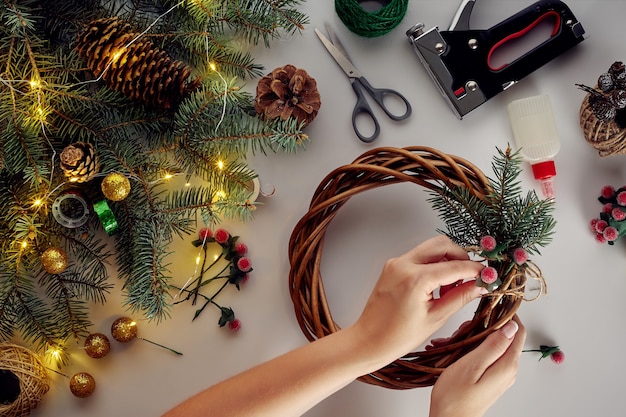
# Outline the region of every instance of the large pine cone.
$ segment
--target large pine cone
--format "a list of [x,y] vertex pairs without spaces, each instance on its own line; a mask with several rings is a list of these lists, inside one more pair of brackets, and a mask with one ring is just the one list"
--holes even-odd
[[80,56],[87,61],[87,65],[96,77],[101,77],[109,87],[124,94],[131,99],[141,101],[149,107],[160,109],[168,109],[177,105],[200,84],[197,79],[189,81],[191,68],[179,61],[173,59],[164,51],[155,46],[152,42],[142,37],[138,38],[139,34],[133,31],[131,25],[116,17],[93,20],[78,37],[77,50]]
[[255,109],[261,118],[272,120],[278,118],[286,120],[290,117],[296,118],[299,122],[310,123],[316,116],[321,105],[321,99],[315,79],[308,75],[304,69],[298,69],[292,65],[287,65],[276,69],[259,80],[256,91]]
[[81,183],[89,181],[99,172],[100,168],[99,159],[92,144],[83,142],[77,142],[65,147],[60,156],[60,165],[65,174],[69,178],[71,182],[76,182]]

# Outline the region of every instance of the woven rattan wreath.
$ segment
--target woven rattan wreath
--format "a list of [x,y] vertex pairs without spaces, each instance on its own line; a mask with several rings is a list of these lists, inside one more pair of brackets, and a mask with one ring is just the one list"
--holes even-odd
[[[409,147],[405,148],[377,148],[366,152],[352,163],[338,168],[325,177],[315,191],[308,211],[295,227],[290,239],[289,250],[290,265],[289,284],[297,320],[305,336],[311,341],[338,331],[339,327],[334,321],[328,304],[320,271],[321,258],[326,230],[339,209],[353,196],[362,192],[386,185],[409,182],[436,192],[441,191],[446,185],[466,187],[478,197],[485,196],[489,190],[489,181],[477,167],[464,159],[425,147]],[[445,344],[426,351],[414,352],[375,372],[358,378],[363,382],[394,389],[407,389],[433,385],[443,370],[462,356],[476,347],[488,334],[502,326],[514,316],[523,298],[520,292],[525,288],[526,276],[513,271],[510,279],[504,279],[502,285],[493,293],[481,299],[471,322],[464,326]]]

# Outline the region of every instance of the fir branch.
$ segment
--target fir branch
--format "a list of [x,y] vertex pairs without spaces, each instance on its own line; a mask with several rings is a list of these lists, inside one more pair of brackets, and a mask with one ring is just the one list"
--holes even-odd
[[509,148],[504,152],[498,149],[498,153],[494,158],[492,165],[494,177],[489,179],[491,192],[483,199],[477,198],[466,188],[445,184],[443,188],[431,192],[432,196],[429,200],[446,225],[445,230],[439,230],[458,244],[467,247],[478,247],[482,236],[492,236],[499,242],[506,244],[511,250],[517,247],[522,247],[529,253],[539,253],[538,247],[547,245],[551,240],[556,222],[551,215],[554,208],[554,200],[540,200],[534,191],[529,191],[525,197],[521,197],[521,186],[518,180],[521,169],[521,159],[517,153],[512,153]]
[[[104,302],[110,285],[107,263],[112,254],[105,242],[84,231],[101,228],[95,213],[82,229],[70,230],[58,225],[49,209],[57,194],[71,188],[60,166],[59,155],[66,146],[80,140],[94,145],[102,170],[95,180],[84,184],[71,184],[93,200],[101,199],[99,184],[103,176],[116,170],[130,177],[132,190],[126,200],[109,204],[120,226],[114,236],[115,258],[129,308],[157,320],[167,317],[171,300],[167,292],[170,274],[167,268],[168,246],[174,235],[189,234],[198,220],[217,225],[223,218],[250,219],[254,210],[249,183],[256,175],[244,161],[250,151],[296,151],[307,138],[296,121],[261,122],[254,113],[252,96],[240,89],[238,78],[259,76],[263,67],[230,41],[234,33],[255,44],[299,31],[308,20],[298,9],[299,1],[270,2],[265,0],[180,2],[176,0],[65,0],[58,4],[50,0],[25,0],[0,3],[0,148],[0,340],[7,340],[19,332],[26,340],[40,346],[57,346],[58,341],[81,336],[89,324],[89,302]],[[202,81],[202,88],[190,96],[177,108],[165,110],[149,109],[110,89],[86,70],[74,47],[77,34],[93,19],[118,14],[137,28],[151,29],[143,35],[164,50],[192,67],[193,75]],[[65,247],[70,257],[70,267],[56,276],[42,270],[40,255],[50,245]],[[165,172],[197,176],[207,181],[204,188],[171,193],[159,182]],[[207,58],[218,67],[219,74],[207,67]],[[41,207],[32,205],[35,198],[41,198]],[[223,168],[214,169],[223,158]],[[225,85],[220,76],[230,77]]]
[[158,321],[168,317],[170,308],[169,295],[167,290],[169,286],[168,282],[170,278],[166,276],[167,266],[164,259],[171,253],[164,249],[170,241],[164,235],[163,225],[154,219],[150,219],[151,227],[141,227],[134,240],[133,255],[133,274],[126,279],[123,288],[128,296],[125,303],[133,312],[141,311],[150,319]]
[[470,190],[462,187],[454,188],[445,187],[439,192],[433,190],[433,197],[428,200],[432,205],[434,210],[438,212],[440,217],[445,219],[446,223],[447,231],[438,230],[445,234],[458,244],[465,247],[474,246],[481,236],[489,234],[492,229],[486,224],[486,219],[488,219],[490,214],[489,209],[484,203],[484,201],[472,194]]

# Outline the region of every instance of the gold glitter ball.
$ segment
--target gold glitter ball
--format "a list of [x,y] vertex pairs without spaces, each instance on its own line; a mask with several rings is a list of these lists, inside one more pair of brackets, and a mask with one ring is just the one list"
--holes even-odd
[[129,195],[131,188],[130,182],[128,178],[124,175],[118,172],[114,172],[109,174],[104,178],[102,182],[101,187],[103,193],[106,198],[112,201],[120,201],[125,199]]
[[77,397],[82,398],[89,397],[95,390],[96,385],[95,380],[91,375],[85,372],[81,372],[72,376],[69,383],[70,389],[73,395]]
[[63,272],[68,267],[69,261],[67,253],[61,248],[57,247],[51,247],[44,251],[41,256],[40,260],[43,267],[48,273],[53,274],[59,274]]
[[110,351],[110,344],[109,340],[107,336],[101,333],[93,333],[88,336],[85,340],[84,344],[85,350],[88,356],[92,358],[98,359],[103,357],[107,355]]
[[137,325],[135,321],[130,318],[126,317],[120,317],[113,322],[111,328],[111,333],[114,339],[120,342],[125,343],[130,341],[137,337]]

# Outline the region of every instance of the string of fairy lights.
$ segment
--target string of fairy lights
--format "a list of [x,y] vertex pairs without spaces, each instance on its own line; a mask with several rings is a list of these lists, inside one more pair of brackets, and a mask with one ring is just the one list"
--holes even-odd
[[[116,51],[111,54],[109,62],[97,78],[83,81],[67,86],[55,86],[45,84],[37,74],[31,80],[23,79],[8,80],[0,76],[0,82],[14,93],[24,96],[34,93],[34,113],[33,117],[41,127],[41,134],[51,151],[51,164],[49,184],[53,184],[55,164],[57,157],[57,153],[48,136],[46,125],[46,118],[48,113],[45,102],[45,90],[51,88],[59,88],[68,89],[87,84],[100,82],[105,74],[131,45],[148,34],[158,21],[162,19],[184,4],[188,0],[181,0],[156,18],[140,33]],[[228,82],[218,69],[216,64],[210,59],[208,28],[207,22],[207,34],[205,38],[206,59],[208,68],[218,75],[224,87],[221,114],[215,129],[216,134],[224,120],[227,108]],[[34,197],[30,206],[20,208],[25,211],[34,210],[34,214],[46,206],[46,202],[61,188],[78,180],[71,177],[69,179],[44,192],[43,195]],[[58,365],[63,361],[63,354],[65,347],[61,345],[50,345],[44,354],[47,360]],[[205,237],[195,258],[195,268],[192,277],[197,273],[202,253],[207,242]],[[170,180],[174,177],[183,174],[165,172],[162,177],[150,182],[151,185],[163,181]],[[24,239],[20,244],[21,252],[29,247],[29,239]],[[217,170],[224,170],[224,161],[218,157]],[[225,197],[225,193],[219,190],[216,194],[218,199]],[[30,91],[25,91],[17,87],[22,85],[27,86]],[[252,184],[258,194],[258,180]],[[98,177],[110,174],[105,172],[94,175]],[[262,194],[268,196],[273,194],[273,190],[269,193]],[[140,180],[132,175],[129,176],[134,180]],[[187,288],[191,279],[182,288]],[[191,186],[188,181],[184,186]]]
[[[36,100],[35,113],[34,117],[41,127],[41,133],[52,152],[51,159],[50,184],[53,183],[57,153],[48,136],[46,128],[46,113],[44,102],[44,84],[37,74],[30,80],[23,79],[7,80],[0,76],[0,82],[16,94],[25,95],[30,94],[13,86],[23,84],[30,86],[30,91],[35,93]],[[153,20],[145,29],[116,51],[112,53],[109,62],[97,78],[87,80],[67,86],[59,86],[63,88],[71,88],[86,84],[99,82],[111,67],[131,45],[149,33],[152,28],[162,19],[184,4],[186,0],[181,0]],[[227,103],[228,83],[217,67],[215,63],[210,60],[208,30],[205,40],[206,57],[208,68],[219,76],[224,86],[223,100],[220,118],[214,132],[217,132],[223,121],[225,116]],[[33,198],[30,206],[20,208],[25,211],[32,210],[36,213],[45,206],[45,202],[61,188],[78,180],[71,177],[66,181],[62,182],[42,195]],[[162,177],[150,182],[150,185],[169,180],[174,177],[183,174],[165,172]],[[220,158],[217,163],[217,168],[223,171],[224,163]],[[28,248],[28,240],[23,240],[20,245],[24,249]],[[95,175],[95,177],[103,177],[110,173],[104,172]],[[218,191],[218,197],[224,198],[226,194],[222,191]],[[139,180],[139,179],[130,174],[131,179]],[[184,186],[190,186],[187,182]]]

